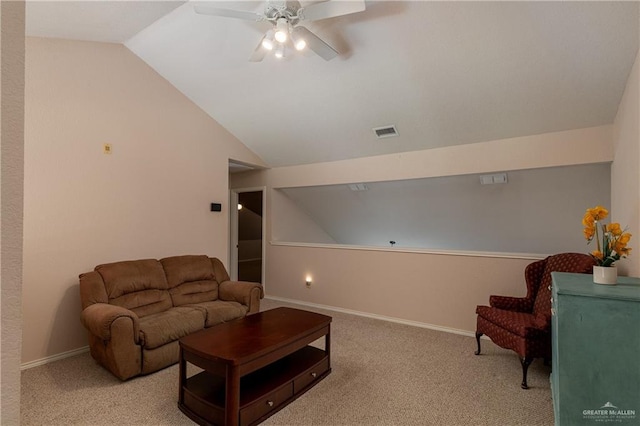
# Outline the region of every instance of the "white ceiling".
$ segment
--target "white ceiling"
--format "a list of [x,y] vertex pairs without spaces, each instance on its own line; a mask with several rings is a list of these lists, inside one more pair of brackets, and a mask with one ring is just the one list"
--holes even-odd
[[[601,125],[612,123],[638,48],[639,2],[443,2],[367,1],[366,12],[309,23],[310,28],[342,54],[328,63],[310,52],[280,61],[270,57],[257,64],[247,60],[269,24],[194,14],[193,2],[27,2],[27,35],[122,42],[272,166],[293,165],[423,149]],[[213,2],[232,9],[260,11],[265,3],[259,1]],[[396,124],[400,137],[377,140],[371,128]]]
[[28,36],[49,37],[104,42],[123,43],[148,26],[177,7],[185,3],[185,1],[103,1],[99,0],[65,1],[50,0],[46,1],[26,1],[26,32]]

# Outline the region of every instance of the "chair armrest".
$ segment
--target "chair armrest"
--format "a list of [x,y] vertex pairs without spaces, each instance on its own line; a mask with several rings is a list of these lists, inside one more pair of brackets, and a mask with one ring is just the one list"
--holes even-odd
[[537,314],[534,319],[533,324],[537,329],[544,330],[550,330],[551,328],[551,314],[547,315]]
[[95,303],[85,308],[81,314],[81,322],[89,331],[93,335],[105,341],[111,340],[111,327],[114,321],[123,317],[131,319],[135,344],[139,343],[139,318],[135,313],[125,308],[119,306],[103,303]]
[[249,313],[254,313],[259,311],[259,305],[260,301],[264,296],[262,285],[258,283],[242,281],[225,281],[219,284],[219,296],[220,300],[233,301],[243,304],[249,308]]
[[532,312],[533,304],[533,300],[525,297],[520,298],[516,297],[503,296],[499,296],[491,295],[490,298],[490,306],[496,308],[510,311],[523,312]]

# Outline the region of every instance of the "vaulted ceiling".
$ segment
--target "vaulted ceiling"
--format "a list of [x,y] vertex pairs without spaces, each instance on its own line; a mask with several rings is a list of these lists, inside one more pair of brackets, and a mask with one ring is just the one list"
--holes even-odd
[[[27,2],[27,35],[122,43],[272,166],[293,165],[433,148],[594,126],[612,123],[638,48],[640,19],[638,2],[445,2],[367,1],[365,12],[310,23],[308,27],[341,53],[329,62],[310,52],[254,63],[247,60],[270,24],[195,14],[192,2],[90,1],[72,2]],[[213,2],[217,7],[261,12],[265,2],[241,1],[233,2]],[[378,140],[371,128],[394,124],[400,136]]]

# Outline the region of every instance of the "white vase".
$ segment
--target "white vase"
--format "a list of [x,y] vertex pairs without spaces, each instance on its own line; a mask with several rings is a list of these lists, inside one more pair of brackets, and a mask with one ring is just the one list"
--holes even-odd
[[603,267],[605,266],[593,266],[593,279],[594,283],[598,284],[609,285],[615,285],[617,282],[617,267],[615,266]]

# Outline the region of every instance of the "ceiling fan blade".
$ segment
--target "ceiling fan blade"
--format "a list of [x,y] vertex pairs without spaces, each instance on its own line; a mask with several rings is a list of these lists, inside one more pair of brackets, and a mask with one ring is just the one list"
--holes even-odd
[[264,16],[260,14],[254,12],[237,10],[225,9],[217,8],[205,5],[195,5],[194,8],[195,12],[199,14],[217,16],[239,19],[255,21],[260,21],[264,20]]
[[328,18],[360,12],[364,11],[366,9],[365,0],[360,0],[346,1],[329,0],[324,2],[316,3],[302,9],[302,15],[304,19],[309,21],[326,19]]
[[261,62],[264,58],[266,56],[267,50],[262,46],[262,42],[266,36],[266,35],[261,38],[261,39],[258,45],[255,49],[253,53],[251,55],[249,59],[250,62]]
[[298,26],[293,29],[293,34],[298,37],[303,38],[310,49],[324,59],[328,61],[338,56],[338,52],[317,36],[305,27],[301,26]]

